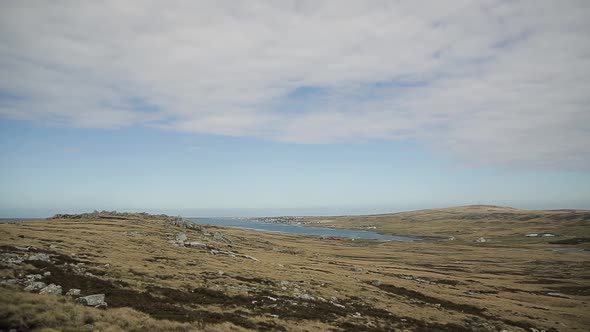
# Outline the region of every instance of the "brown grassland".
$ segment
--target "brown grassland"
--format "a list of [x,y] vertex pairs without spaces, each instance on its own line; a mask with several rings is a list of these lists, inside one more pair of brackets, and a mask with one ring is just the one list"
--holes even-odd
[[[590,255],[584,251],[565,253],[552,250],[558,248],[590,249],[590,212],[569,210],[553,211],[528,211],[487,206],[475,206],[371,216],[353,216],[307,219],[330,227],[355,228],[375,227],[379,233],[423,237],[427,240],[412,242],[352,241],[209,227],[184,228],[156,218],[103,216],[89,219],[60,219],[0,224],[0,253],[15,255],[46,253],[52,262],[28,261],[12,266],[0,266],[0,280],[18,279],[27,274],[50,272],[42,281],[61,285],[65,292],[71,288],[81,289],[83,295],[102,293],[106,295],[107,309],[84,307],[68,296],[42,295],[25,292],[20,285],[0,285],[0,329],[51,331],[232,331],[255,330],[280,331],[531,331],[588,331],[590,326]],[[171,242],[178,233],[185,233],[189,240],[205,244],[197,247],[174,246]],[[557,237],[524,237],[529,233],[552,233]],[[482,236],[489,242],[474,242]],[[224,236],[211,236],[221,230]]]

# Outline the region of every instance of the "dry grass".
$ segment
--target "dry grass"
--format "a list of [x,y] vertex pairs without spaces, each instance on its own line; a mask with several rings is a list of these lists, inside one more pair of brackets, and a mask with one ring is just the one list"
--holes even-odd
[[33,329],[47,331],[79,331],[86,326],[92,325],[95,330],[102,331],[175,331],[181,332],[196,331],[190,324],[174,322],[166,320],[155,320],[148,315],[129,308],[122,308],[112,309],[108,311],[85,307],[75,304],[72,299],[65,297],[59,297],[48,295],[37,295],[0,288],[0,303],[2,310],[2,325],[7,326],[19,326],[24,329]]
[[[0,245],[11,247],[28,245],[53,253],[58,261],[72,259],[80,262],[97,277],[73,275],[58,264],[36,264],[28,268],[32,271],[52,271],[51,282],[82,289],[86,293],[105,293],[110,307],[106,311],[84,308],[71,302],[9,290],[3,290],[0,310],[3,324],[18,322],[24,317],[40,322],[38,326],[59,329],[55,321],[69,320],[74,330],[83,327],[85,314],[93,315],[96,330],[122,330],[195,329],[230,330],[234,329],[308,331],[329,330],[476,331],[550,329],[561,331],[584,331],[589,325],[590,255],[581,253],[564,254],[551,251],[554,246],[544,242],[515,242],[475,244],[461,241],[430,241],[413,243],[321,240],[317,238],[229,229],[222,230],[232,242],[217,241],[196,230],[183,230],[156,220],[102,220],[66,220],[0,225]],[[214,256],[207,250],[173,246],[167,241],[180,231],[186,232],[191,240],[205,242],[216,248],[254,256],[258,261],[238,257]],[[479,233],[495,232],[494,222],[479,227]],[[314,300],[298,299],[297,294],[309,294]],[[343,308],[329,302],[334,296]],[[377,287],[371,283],[374,279],[382,282]],[[211,227],[204,232],[219,230]],[[548,293],[562,293],[558,297]],[[447,226],[450,231],[455,223]]]

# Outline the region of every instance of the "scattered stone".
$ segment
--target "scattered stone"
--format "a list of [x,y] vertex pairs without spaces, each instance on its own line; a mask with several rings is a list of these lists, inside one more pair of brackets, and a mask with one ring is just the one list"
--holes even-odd
[[381,286],[382,282],[379,280],[374,280],[370,283],[374,286]]
[[476,240],[475,241],[475,242],[479,243],[483,243],[488,242],[490,241],[484,238],[485,237],[481,237]]
[[44,272],[43,276],[48,277],[46,276],[51,276],[51,272],[49,271],[45,271],[47,272]]
[[347,308],[344,305],[337,303],[333,301],[330,301],[331,304],[339,308],[343,309]]
[[206,244],[199,242],[193,241],[189,241],[191,242],[186,242],[184,243],[185,245],[190,247],[202,249],[206,249],[208,246]]
[[58,247],[56,246],[58,245],[52,244],[48,247],[52,249],[56,249]]
[[13,286],[18,285],[19,280],[17,279],[6,279],[8,280],[4,280],[0,281],[0,285],[2,285]]
[[211,249],[209,253],[215,256],[220,255],[226,255],[232,257],[238,257],[250,259],[256,261],[258,261],[258,259],[252,256],[241,254],[234,252],[230,251],[226,251],[217,249]]
[[71,289],[64,295],[73,296],[77,296],[81,294],[81,290],[79,289]]
[[37,254],[32,254],[28,256],[27,260],[32,261],[40,261],[49,262],[51,261],[49,255],[44,253],[35,253]]
[[177,243],[183,243],[188,239],[186,234],[184,233],[178,233],[175,238]]
[[25,291],[37,291],[41,290],[47,286],[44,282],[37,281],[33,281],[24,288]]
[[294,297],[299,298],[304,300],[315,301],[315,299],[314,297],[310,295],[305,293],[301,294],[297,293],[293,293]]
[[225,236],[223,232],[221,232],[217,231],[219,232],[214,232],[212,235],[214,240],[216,241],[225,242],[233,242],[226,237]]
[[546,294],[549,296],[564,298],[570,298],[564,294],[556,292],[550,292]]
[[6,266],[10,267],[15,265],[19,265],[23,263],[24,259],[23,257],[13,253],[3,253],[1,254],[0,255],[0,265]]
[[352,266],[351,271],[356,272],[361,272],[364,270],[360,267],[353,267]]
[[26,246],[26,247],[19,246],[15,246],[14,248],[21,251],[28,251],[31,247]]
[[53,284],[49,284],[49,285],[45,287],[40,290],[39,294],[43,294],[60,295],[62,294],[62,287],[58,285]]
[[103,307],[108,305],[105,301],[105,294],[92,294],[94,295],[90,295],[76,299],[77,302],[84,305],[88,306],[99,307]]
[[26,276],[26,279],[31,280],[39,280],[43,278],[43,276],[39,274],[31,274]]
[[531,234],[527,234],[524,236],[529,237],[537,237],[540,235],[536,233],[529,233]]

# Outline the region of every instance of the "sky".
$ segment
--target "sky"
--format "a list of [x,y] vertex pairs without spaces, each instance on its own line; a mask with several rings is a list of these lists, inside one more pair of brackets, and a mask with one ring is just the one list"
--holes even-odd
[[343,214],[379,213],[470,204],[488,204],[538,209],[590,207],[590,1],[543,1],[242,1],[0,1],[0,217],[42,217],[57,213],[109,210],[161,212],[186,216],[225,216]]

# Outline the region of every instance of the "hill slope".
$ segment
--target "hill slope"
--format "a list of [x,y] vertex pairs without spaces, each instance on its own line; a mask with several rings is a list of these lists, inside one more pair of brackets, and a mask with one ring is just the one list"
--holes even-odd
[[[560,253],[550,250],[554,246],[541,243],[496,247],[488,243],[474,244],[457,241],[393,242],[324,240],[317,238],[239,230],[192,226],[174,218],[130,214],[120,215],[61,216],[53,220],[0,225],[0,279],[0,329],[80,331],[194,331],[206,330],[345,331],[498,331],[528,331],[532,328],[559,331],[582,331],[589,325],[590,255],[583,253]],[[71,289],[79,289],[82,294],[73,296],[38,294],[40,289],[23,290],[35,282],[60,286],[63,294]],[[96,308],[78,303],[73,299],[91,294],[104,294],[107,305]]]
[[496,239],[498,241],[526,240],[530,242],[546,242],[550,239],[539,240],[532,237],[525,237],[526,234],[536,233],[541,235],[546,233],[558,235],[562,238],[579,237],[590,237],[590,210],[523,210],[506,207],[483,205],[470,206],[423,210],[388,214],[357,216],[313,217],[305,218],[306,222],[330,227],[354,229],[365,229],[370,228],[379,233],[409,236],[419,236],[448,238],[452,236],[458,240],[472,241],[480,237]]

